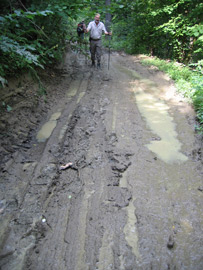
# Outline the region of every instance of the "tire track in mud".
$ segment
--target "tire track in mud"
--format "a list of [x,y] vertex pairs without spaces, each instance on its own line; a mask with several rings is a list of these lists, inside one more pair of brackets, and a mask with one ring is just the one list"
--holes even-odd
[[[200,196],[194,197],[195,192],[194,188],[199,182],[199,174],[192,173],[195,179],[191,181],[188,163],[195,170],[195,166],[191,160],[186,164],[166,165],[144,146],[152,140],[155,136],[147,126],[135,103],[135,96],[134,92],[135,84],[139,86],[141,75],[133,77],[130,70],[126,73],[119,67],[118,60],[113,59],[110,75],[103,71],[92,70],[72,81],[63,100],[54,109],[52,113],[60,113],[50,137],[44,142],[39,142],[30,151],[30,161],[21,163],[21,156],[17,160],[15,166],[7,176],[10,182],[14,172],[24,180],[13,200],[14,205],[13,210],[8,216],[4,225],[6,234],[3,240],[4,246],[1,256],[0,266],[2,270],[20,269],[39,270],[47,269],[56,270],[90,270],[181,269],[183,264],[185,268],[192,265],[194,269],[199,270],[200,260],[200,253],[193,257],[188,251],[200,249],[201,240],[197,239],[199,230],[195,231],[201,222],[197,219]],[[60,170],[60,165],[72,162],[72,166],[65,170]],[[193,213],[183,212],[184,207],[193,208]],[[187,145],[185,152],[190,152]],[[190,187],[192,194],[187,192]],[[197,266],[193,260],[197,259]],[[150,86],[145,83],[146,89]]]
[[[43,241],[44,245],[40,243],[40,250],[36,252],[40,254],[40,260],[37,269],[48,267],[53,270],[57,264],[58,269],[86,269],[90,269],[98,264],[99,269],[104,269],[104,262],[99,262],[99,255],[102,248],[102,240],[104,233],[108,232],[107,227],[108,223],[104,222],[106,214],[106,205],[102,206],[104,199],[108,202],[113,202],[113,208],[116,207],[120,208],[128,205],[131,196],[127,189],[114,188],[110,189],[106,198],[104,190],[106,184],[104,179],[110,176],[113,169],[113,176],[117,178],[121,176],[121,172],[126,170],[130,163],[120,165],[119,158],[120,154],[116,154],[117,158],[113,157],[113,150],[107,152],[108,138],[106,138],[106,130],[102,123],[104,116],[104,109],[98,101],[104,102],[98,93],[100,89],[96,88],[94,92],[87,96],[88,107],[79,105],[73,113],[67,131],[65,132],[63,145],[60,145],[61,152],[59,156],[60,161],[65,162],[65,157],[72,161],[74,165],[69,171],[74,171],[68,174],[68,178],[72,179],[71,183],[65,184],[68,180],[62,176],[67,175],[67,171],[61,173],[59,178],[61,189],[54,191],[51,201],[57,201],[61,196],[61,194],[70,194],[70,203],[67,203],[67,197],[64,203],[70,206],[62,209],[51,223],[50,218],[49,209],[46,210],[48,217],[47,222],[51,228],[54,228],[53,236],[49,236]],[[108,160],[118,165],[108,166]],[[66,219],[62,223],[62,230],[60,229],[61,217]],[[60,241],[56,251],[56,242],[58,242],[58,238],[65,242]],[[57,208],[51,205],[51,211]],[[111,228],[111,234],[114,235],[114,229]],[[34,258],[33,252],[28,258]],[[47,258],[54,258],[48,262]],[[84,267],[85,260],[88,266]],[[100,258],[102,258],[103,250],[101,252]],[[115,133],[109,138],[115,137]],[[34,267],[36,267],[36,261],[34,261]],[[75,177],[72,176],[73,172],[75,173]],[[88,199],[92,197],[92,202]],[[87,220],[92,221],[87,224]],[[93,85],[89,88],[94,89]],[[54,247],[53,250],[48,247]],[[121,194],[122,200],[119,199]],[[113,268],[113,260],[111,264]],[[111,213],[114,209],[108,212]],[[97,240],[95,244],[95,237]]]
[[[58,170],[57,166],[58,162],[57,156],[59,147],[56,143],[56,140],[54,133],[45,146],[43,153],[41,159],[38,165],[34,162],[28,163],[21,165],[19,171],[23,169],[23,173],[19,173],[23,178],[25,183],[25,188],[21,187],[22,190],[13,190],[12,192],[16,193],[16,191],[19,198],[16,199],[19,205],[16,205],[14,212],[15,219],[12,215],[8,215],[9,219],[7,225],[12,217],[13,220],[11,225],[12,229],[12,233],[10,234],[15,236],[15,244],[12,243],[13,239],[8,235],[10,230],[7,232],[6,224],[2,234],[7,233],[4,242],[7,240],[8,243],[3,250],[1,258],[2,257],[7,259],[1,263],[6,265],[6,269],[21,268],[27,250],[33,246],[35,242],[35,238],[41,238],[40,230],[42,229],[42,236],[44,234],[46,223],[42,225],[41,223],[43,216],[45,206],[49,204],[49,201],[55,191],[58,177]],[[68,116],[70,115],[71,105],[68,112]],[[30,170],[33,164],[34,169]],[[25,175],[27,171],[29,175]],[[15,212],[19,208],[20,211]],[[62,115],[66,118],[65,114]],[[53,152],[53,155],[49,154]]]
[[[84,269],[84,264],[86,260],[87,269],[91,269],[98,264],[98,269],[103,269],[104,265],[113,265],[114,256],[106,263],[98,261],[106,259],[104,248],[109,241],[109,234],[114,235],[114,229],[107,230],[110,224],[106,220],[106,209],[110,208],[108,216],[113,220],[111,216],[115,208],[121,208],[127,205],[131,197],[130,193],[125,189],[118,191],[118,180],[121,176],[121,172],[125,171],[130,164],[123,164],[119,167],[118,157],[123,154],[117,154],[117,160],[113,155],[113,149],[109,150],[116,139],[116,134],[107,135],[103,124],[105,108],[109,101],[99,93],[101,85],[95,88],[98,83],[98,77],[93,84],[82,90],[75,98],[77,91],[74,84],[72,91],[68,92],[68,99],[76,98],[74,109],[70,114],[71,108],[60,111],[61,115],[51,136],[45,145],[39,164],[34,163],[34,170],[28,172],[27,180],[32,174],[32,179],[24,191],[24,197],[20,206],[20,211],[16,214],[12,228],[13,239],[15,239],[14,249],[11,256],[7,254],[9,261],[5,260],[2,265],[6,264],[5,269],[45,269]],[[67,163],[67,156],[69,161],[73,162],[73,166],[69,170],[59,171],[59,164]],[[81,99],[86,99],[86,106],[80,104]],[[118,165],[109,166],[108,160]],[[115,186],[111,188],[113,178]],[[62,121],[67,117],[68,123]],[[122,220],[126,214],[121,213]],[[123,200],[117,199],[120,194]],[[29,167],[32,163],[24,165]],[[111,244],[115,242],[112,237]],[[111,201],[114,206],[109,206]],[[106,197],[106,185],[108,192]],[[106,240],[102,241],[103,235]],[[8,243],[12,240],[7,238]]]

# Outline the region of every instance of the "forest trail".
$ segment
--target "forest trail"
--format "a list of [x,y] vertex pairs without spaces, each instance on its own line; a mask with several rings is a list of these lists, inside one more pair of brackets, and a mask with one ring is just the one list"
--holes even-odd
[[[75,54],[67,54],[63,68],[64,72],[63,78],[52,83],[60,94],[50,106],[48,113],[34,132],[28,148],[14,155],[1,173],[0,237],[1,241],[0,270],[66,270],[149,270],[185,269],[199,270],[203,269],[203,216],[202,212],[203,198],[202,178],[203,174],[201,151],[194,132],[194,112],[176,93],[173,84],[167,76],[153,67],[145,67],[140,64],[140,57],[130,56],[113,52],[109,71],[107,67],[108,55],[103,56],[101,70],[92,69],[85,63],[86,59]],[[70,81],[70,62],[74,65],[76,72]],[[70,162],[73,164],[62,171],[61,166]]]

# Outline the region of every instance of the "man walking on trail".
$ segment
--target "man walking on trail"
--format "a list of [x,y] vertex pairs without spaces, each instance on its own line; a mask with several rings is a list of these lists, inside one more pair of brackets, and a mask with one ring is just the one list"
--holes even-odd
[[94,21],[90,22],[87,28],[86,32],[87,34],[90,30],[90,48],[92,64],[93,68],[95,65],[95,56],[96,54],[97,63],[97,67],[100,68],[101,57],[102,51],[102,44],[101,42],[102,32],[106,33],[104,34],[107,35],[111,35],[111,32],[107,32],[107,31],[103,23],[101,22],[100,21],[100,14],[96,14],[95,17]]

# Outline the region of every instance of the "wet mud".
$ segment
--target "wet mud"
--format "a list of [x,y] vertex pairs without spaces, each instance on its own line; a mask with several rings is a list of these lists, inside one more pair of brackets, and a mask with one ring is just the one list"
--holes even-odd
[[[46,102],[32,94],[37,106],[30,105],[30,109],[18,105],[26,100],[26,94],[22,98],[16,94],[16,113],[11,112],[9,119],[8,112],[1,115],[3,120],[2,129],[9,123],[8,136],[3,136],[0,190],[0,269],[5,270],[23,269],[30,270],[108,270],[189,269],[200,270],[203,266],[203,215],[201,210],[203,201],[202,183],[203,169],[201,140],[194,131],[195,115],[192,109],[175,91],[173,83],[166,75],[151,67],[143,67],[140,62],[141,56],[131,56],[115,53],[111,55],[110,71],[107,67],[108,55],[103,55],[101,70],[92,69],[83,57],[73,53],[68,53],[61,71],[50,72],[49,77],[44,76],[48,94]],[[60,169],[64,164],[69,164],[66,169]],[[22,130],[24,137],[20,136]]]

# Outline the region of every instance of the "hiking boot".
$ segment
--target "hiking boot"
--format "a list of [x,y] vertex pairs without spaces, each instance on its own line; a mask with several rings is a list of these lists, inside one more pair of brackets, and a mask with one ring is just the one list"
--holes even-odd
[[97,63],[97,68],[100,69],[101,67],[100,62]]

